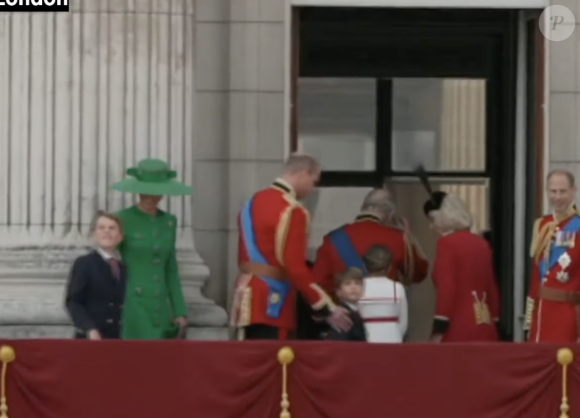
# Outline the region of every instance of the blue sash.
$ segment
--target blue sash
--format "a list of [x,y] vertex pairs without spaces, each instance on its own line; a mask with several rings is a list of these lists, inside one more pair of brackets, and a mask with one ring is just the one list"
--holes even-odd
[[[560,257],[566,253],[569,247],[566,245],[556,245],[555,241],[550,244],[549,258],[542,258],[539,264],[540,274],[540,278],[544,283],[551,269],[555,267],[558,262]],[[580,216],[576,215],[567,223],[565,227],[560,230],[561,232],[577,234],[580,230]]]
[[[263,255],[256,244],[253,222],[252,210],[254,201],[254,196],[244,205],[241,214],[241,232],[250,262],[260,264],[270,264]],[[287,282],[268,277],[256,276],[267,284],[269,290],[267,310],[267,316],[274,318],[279,318],[290,289],[290,284]]]
[[361,256],[357,252],[349,236],[346,231],[344,226],[333,231],[329,234],[329,238],[339,255],[339,256],[347,268],[355,267],[361,269],[365,275],[368,274],[366,267]]

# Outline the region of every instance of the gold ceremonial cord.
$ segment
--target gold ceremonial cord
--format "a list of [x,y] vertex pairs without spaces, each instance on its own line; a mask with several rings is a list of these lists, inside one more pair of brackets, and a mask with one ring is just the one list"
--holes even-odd
[[286,346],[280,349],[277,356],[278,360],[282,367],[282,386],[281,409],[280,418],[291,418],[291,415],[289,411],[290,405],[288,394],[288,365],[292,363],[295,357],[293,351],[291,347]]
[[8,364],[15,360],[15,353],[14,349],[10,346],[5,345],[0,348],[0,360],[2,364],[1,374],[0,381],[0,418],[8,418],[8,408],[6,392],[7,382],[7,376]]
[[554,239],[558,229],[558,224],[563,221],[574,215],[580,215],[580,213],[574,204],[572,207],[567,210],[564,214],[559,216],[553,215],[553,219],[547,222],[541,227],[539,226],[544,218],[537,219],[534,225],[533,232],[532,241],[530,250],[532,258],[537,262],[542,256],[549,257],[551,243]]
[[569,418],[569,412],[570,408],[568,400],[568,366],[573,362],[574,356],[572,350],[568,348],[560,348],[557,353],[557,359],[558,363],[562,366],[562,395],[560,409],[560,414],[559,418]]

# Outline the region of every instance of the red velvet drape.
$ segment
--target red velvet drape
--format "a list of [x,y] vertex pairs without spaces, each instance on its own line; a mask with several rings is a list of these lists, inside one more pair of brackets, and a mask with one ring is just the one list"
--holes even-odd
[[[310,347],[303,345],[296,347],[296,361],[291,375],[293,416],[297,418],[344,418],[358,416],[368,418],[392,416],[399,418],[455,417],[486,418],[539,418],[558,417],[561,397],[561,368],[556,361],[557,346],[532,344],[410,344],[389,346],[337,343],[332,345],[314,344]],[[580,418],[580,380],[574,383],[577,393],[571,394],[571,403],[578,406],[571,410],[571,418]],[[574,364],[573,379],[580,379],[580,368]],[[334,362],[328,361],[329,358],[341,359]]]
[[16,350],[16,361],[9,365],[8,378],[8,402],[10,418],[170,418],[192,417],[209,418],[279,417],[281,370],[276,360],[278,345],[254,343],[242,344],[176,341],[138,341],[134,342],[114,341],[36,341],[7,342]]
[[[15,347],[17,359],[9,365],[7,392],[10,418],[179,418],[183,417],[224,418],[279,418],[282,374],[277,359],[279,342],[114,341],[22,340],[0,342]],[[446,417],[477,418],[558,418],[562,392],[561,367],[556,360],[556,352],[562,345],[524,344],[416,344],[393,345],[317,342],[291,342],[296,358],[289,368],[289,390],[292,418],[383,418],[387,417],[408,418]],[[571,345],[576,357],[569,374],[570,418],[580,418],[580,350]]]

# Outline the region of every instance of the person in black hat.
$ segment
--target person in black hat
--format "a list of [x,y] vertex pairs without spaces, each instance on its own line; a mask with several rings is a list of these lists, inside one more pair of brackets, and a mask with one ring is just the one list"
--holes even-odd
[[426,216],[430,219],[432,227],[440,236],[437,243],[436,257],[432,275],[437,291],[437,301],[435,317],[433,322],[432,341],[455,342],[488,341],[498,341],[499,337],[496,323],[499,319],[499,294],[495,277],[492,251],[487,241],[479,235],[472,233],[473,220],[465,204],[458,196],[440,191],[435,191],[425,203],[423,208]]
[[435,191],[431,193],[430,192],[431,198],[424,203],[423,208],[425,214],[428,218],[430,212],[440,209],[444,199],[447,195],[447,193],[443,191]]

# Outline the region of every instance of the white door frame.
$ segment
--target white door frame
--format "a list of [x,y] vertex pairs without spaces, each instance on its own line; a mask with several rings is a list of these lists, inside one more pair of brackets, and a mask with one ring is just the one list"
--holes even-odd
[[532,144],[526,144],[527,132],[527,37],[526,13],[520,10],[518,17],[517,75],[516,90],[515,153],[515,176],[514,199],[514,235],[513,308],[514,341],[520,342],[524,340],[523,325],[525,277],[526,249],[525,235],[526,223],[526,166],[527,146],[536,146]]
[[[525,267],[528,244],[525,240],[525,228],[526,182],[531,180],[526,178],[526,147],[535,145],[526,143],[527,139],[526,102],[527,81],[526,54],[526,22],[527,12],[521,11],[519,17],[519,26],[517,66],[516,117],[516,154],[515,168],[514,247],[513,321],[515,341],[523,341],[524,335],[521,327],[524,304],[525,274]],[[286,87],[285,92],[286,100],[285,147],[286,155],[289,155],[291,115],[291,32],[292,6],[350,6],[373,7],[395,7],[403,3],[408,7],[423,7],[427,4],[434,5],[435,1],[431,0],[289,0],[286,4],[286,50],[285,59]],[[492,4],[501,3],[503,8],[539,9],[549,5],[549,0],[440,0],[437,7],[456,7],[460,2],[463,8],[472,7],[486,7],[480,3],[485,3],[489,8]],[[544,128],[544,163],[542,169],[544,176],[549,168],[549,134],[548,101],[549,95],[546,95],[543,108]],[[549,89],[549,79],[548,68],[546,68],[544,85],[545,89]],[[548,67],[549,48],[546,42],[545,51],[545,66]],[[544,210],[547,206],[547,202],[544,198]]]

